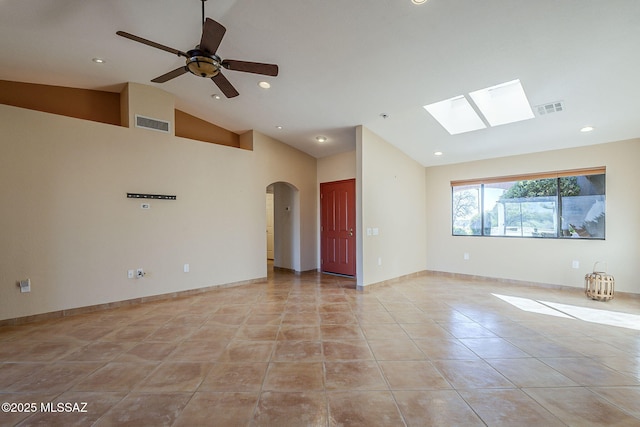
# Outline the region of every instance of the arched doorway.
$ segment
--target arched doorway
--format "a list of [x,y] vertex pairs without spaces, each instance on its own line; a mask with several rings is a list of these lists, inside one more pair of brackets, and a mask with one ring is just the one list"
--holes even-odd
[[[267,262],[275,268],[289,270],[297,272],[301,271],[300,242],[300,209],[299,190],[290,183],[282,182],[274,182],[266,187],[267,228],[265,235],[265,246],[267,253]],[[268,260],[271,253],[273,260]]]

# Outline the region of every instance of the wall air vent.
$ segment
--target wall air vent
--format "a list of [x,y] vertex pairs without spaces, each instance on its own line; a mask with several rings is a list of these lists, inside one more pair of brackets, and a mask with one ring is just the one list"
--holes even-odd
[[564,111],[564,106],[563,101],[557,101],[555,102],[549,103],[541,105],[535,107],[538,115],[540,116]]
[[165,133],[169,133],[169,129],[170,123],[167,121],[151,118],[135,114],[135,126],[139,128],[143,128],[161,132]]

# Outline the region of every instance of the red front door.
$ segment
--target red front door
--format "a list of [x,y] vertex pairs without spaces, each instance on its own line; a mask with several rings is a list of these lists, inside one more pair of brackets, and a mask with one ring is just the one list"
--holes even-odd
[[355,179],[320,184],[321,206],[321,271],[326,272],[356,276],[356,264],[355,260],[356,254],[356,239],[355,232],[356,228],[355,189]]

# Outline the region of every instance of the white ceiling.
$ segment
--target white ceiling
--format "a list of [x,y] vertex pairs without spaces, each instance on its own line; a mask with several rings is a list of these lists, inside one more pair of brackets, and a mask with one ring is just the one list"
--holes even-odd
[[[199,42],[201,31],[201,1],[189,0],[0,0],[0,79],[85,88],[118,91],[128,81],[154,85],[176,95],[176,107],[238,133],[252,128],[319,158],[355,148],[355,126],[362,124],[426,166],[608,142],[640,136],[640,119],[638,114],[640,55],[640,0],[431,0],[417,7],[408,0],[274,0],[207,0],[205,14],[228,28],[217,54],[223,58],[279,64],[278,78],[230,71],[224,73],[241,94],[237,98],[214,100],[211,95],[220,92],[210,80],[186,74],[164,84],[149,83],[151,79],[182,65],[184,59],[115,35],[119,29],[186,52]],[[562,100],[566,111],[512,124],[451,136],[421,107],[427,104],[519,78],[532,106]],[[272,88],[264,91],[256,85],[261,79],[271,82]],[[595,126],[595,131],[587,134],[578,132],[585,124]],[[329,137],[322,145],[314,138],[319,134]],[[107,60],[101,66],[91,61],[95,56]],[[437,150],[445,152],[441,158],[432,154]]]

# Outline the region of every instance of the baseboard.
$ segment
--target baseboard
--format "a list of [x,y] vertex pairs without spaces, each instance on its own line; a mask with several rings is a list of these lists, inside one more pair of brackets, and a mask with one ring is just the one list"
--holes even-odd
[[265,277],[223,284],[209,286],[205,287],[169,293],[142,297],[126,300],[62,310],[15,318],[0,320],[0,326],[12,326],[41,321],[61,318],[117,308],[165,300],[169,300],[213,291],[218,289],[235,287],[264,282],[268,279]]
[[485,282],[496,282],[506,284],[525,286],[529,286],[561,290],[562,289],[566,290],[577,289],[581,289],[578,287],[571,286],[528,281],[493,277],[476,275],[438,271],[432,270],[426,270],[426,274],[430,276],[444,277],[465,280]]
[[282,267],[273,266],[273,270],[275,271],[286,272],[291,273],[297,275],[301,275],[311,273],[315,273],[318,271],[315,269],[308,270],[302,271],[300,271],[293,269]]
[[395,284],[402,281],[407,279],[420,277],[428,274],[427,270],[420,271],[404,275],[382,281],[363,286],[361,285],[357,285],[356,290],[364,292],[372,287],[380,287],[386,285]]
[[[571,291],[583,291],[582,287],[544,283],[492,277],[431,270],[423,270],[418,272],[379,282],[364,286],[357,285],[357,291],[365,291],[373,286],[378,287],[396,283],[409,278],[414,278],[423,276],[440,277],[450,278],[464,280],[484,282],[494,282],[505,284],[562,290]],[[640,299],[640,294],[616,291],[615,295],[620,297]]]

